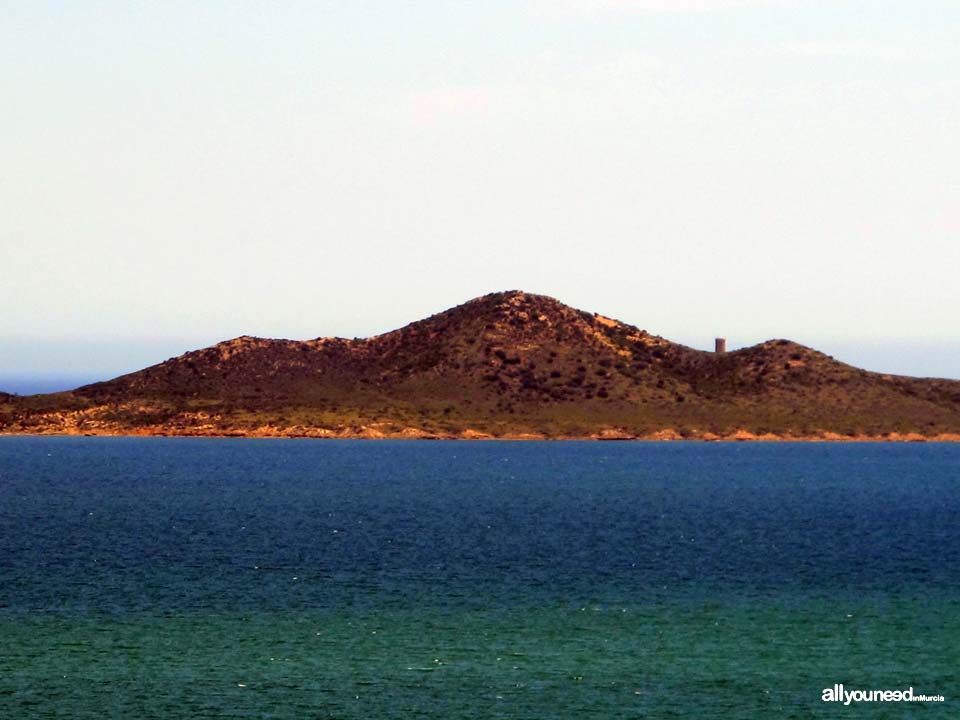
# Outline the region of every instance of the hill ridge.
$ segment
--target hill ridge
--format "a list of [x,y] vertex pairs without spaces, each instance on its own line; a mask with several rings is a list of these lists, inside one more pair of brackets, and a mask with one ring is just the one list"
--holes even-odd
[[365,338],[318,337],[311,340],[277,339],[243,335],[183,354],[139,371],[63,393],[21,398],[0,395],[0,432],[210,435],[277,435],[335,437],[686,437],[947,438],[960,432],[960,381],[924,379],[867,372],[788,339],[778,338],[719,354],[687,347],[617,319],[576,309],[548,296],[513,290],[483,295],[404,326]]

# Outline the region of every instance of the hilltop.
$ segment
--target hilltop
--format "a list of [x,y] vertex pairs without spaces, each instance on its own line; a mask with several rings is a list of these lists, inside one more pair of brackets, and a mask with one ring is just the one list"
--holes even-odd
[[137,434],[350,437],[508,437],[685,438],[960,439],[960,381],[913,378],[873,373],[847,365],[808,347],[781,338],[723,354],[694,350],[604,315],[577,310],[549,297],[514,291],[486,295],[388,333],[364,339],[323,338],[301,341],[240,337],[176,357],[134,373],[67,392],[21,398],[0,393],[0,433]]

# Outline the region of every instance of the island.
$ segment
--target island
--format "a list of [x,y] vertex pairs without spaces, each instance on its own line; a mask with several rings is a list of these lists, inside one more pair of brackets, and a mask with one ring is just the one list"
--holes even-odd
[[960,441],[960,381],[909,377],[864,371],[787,339],[776,339],[728,352],[721,341],[713,353],[690,348],[604,315],[577,310],[549,297],[517,291],[491,293],[388,333],[364,339],[323,338],[301,341],[243,336],[173,358],[134,373],[58,393],[24,396],[0,393],[0,434],[137,435],[347,438],[686,440],[859,440]]

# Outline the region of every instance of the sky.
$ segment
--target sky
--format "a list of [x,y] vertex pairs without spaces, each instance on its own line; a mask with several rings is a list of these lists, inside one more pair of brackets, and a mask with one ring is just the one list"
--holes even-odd
[[731,349],[785,336],[870,370],[960,378],[960,83],[959,3],[953,0],[582,0],[191,2],[0,0],[0,389],[32,393],[118,375],[242,333],[269,337],[368,336],[398,327],[488,292],[520,288],[623,320],[678,342],[708,350],[723,335]]

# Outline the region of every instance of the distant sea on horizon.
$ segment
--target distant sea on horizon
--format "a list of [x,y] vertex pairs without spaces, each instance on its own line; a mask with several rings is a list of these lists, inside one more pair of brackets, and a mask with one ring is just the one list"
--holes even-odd
[[4,392],[23,396],[37,394],[52,393],[75,389],[79,387],[106,379],[107,378],[94,378],[90,376],[76,377],[38,377],[0,376],[0,392]]
[[[762,444],[305,440],[158,438],[0,437],[0,718],[19,718],[666,718],[957,717],[960,689],[960,444]],[[820,693],[838,682],[850,689],[902,689],[946,696],[941,704],[824,704]]]

